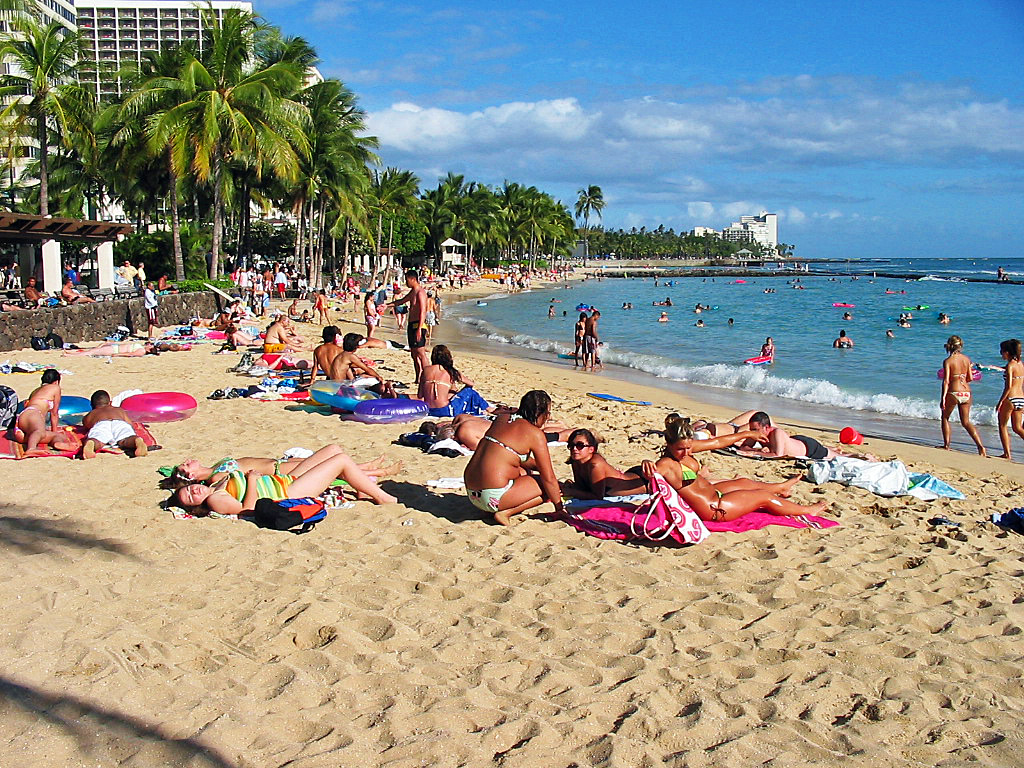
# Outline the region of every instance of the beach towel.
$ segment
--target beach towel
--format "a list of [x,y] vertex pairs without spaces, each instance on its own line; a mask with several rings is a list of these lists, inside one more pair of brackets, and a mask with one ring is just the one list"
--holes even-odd
[[[53,457],[74,458],[80,454],[82,445],[89,431],[84,427],[79,425],[72,427],[64,427],[68,438],[75,446],[70,450],[59,451],[48,446],[42,446],[39,454],[31,456],[25,456],[25,450],[23,445],[10,439],[7,433],[0,435],[0,459],[10,459],[19,460],[29,458],[44,458]],[[148,449],[154,449],[158,447],[155,439],[147,427],[140,422],[132,421],[132,425],[137,435],[142,438]],[[110,453],[119,454],[124,453],[117,447],[102,446],[97,449],[97,453]]]
[[449,404],[443,407],[430,409],[429,413],[433,417],[452,417],[463,414],[480,415],[486,412],[490,405],[484,398],[471,387],[467,386],[451,397]]
[[663,542],[668,540],[680,544],[696,544],[706,538],[709,532],[696,513],[681,499],[677,493],[660,474],[654,473],[649,479],[652,492],[650,498],[638,506],[623,504],[590,507],[579,511],[567,511],[565,517],[567,522],[581,532],[599,538],[627,541]]
[[839,522],[813,515],[787,516],[775,515],[768,513],[752,512],[731,521],[706,521],[705,524],[710,532],[731,532],[736,533],[762,529],[771,525],[795,528],[811,528],[824,529],[838,526]]
[[839,456],[832,459],[812,463],[807,470],[807,479],[818,484],[833,481],[867,490],[884,497],[911,495],[926,501],[931,501],[941,497],[963,500],[965,496],[959,491],[935,476],[925,473],[910,473],[901,461],[871,462],[860,459]]

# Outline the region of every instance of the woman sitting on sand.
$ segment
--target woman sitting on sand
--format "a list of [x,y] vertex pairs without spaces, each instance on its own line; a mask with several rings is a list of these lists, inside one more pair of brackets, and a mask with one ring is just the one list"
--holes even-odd
[[[549,501],[555,506],[556,513],[564,513],[560,491],[551,462],[543,429],[550,415],[550,396],[542,390],[533,390],[523,395],[516,415],[500,415],[483,437],[464,471],[464,480],[467,494],[474,506],[480,510],[494,515],[495,520],[503,525],[509,525],[512,516]],[[525,474],[524,465],[532,454],[535,460],[538,475]]]
[[[460,373],[455,367],[450,350],[444,345],[436,345],[431,352],[431,364],[425,368],[420,378],[418,398],[425,402],[430,410],[430,415],[436,417],[452,417],[462,414],[477,415],[492,410],[492,406],[473,388],[473,382]],[[454,391],[458,384],[462,385],[461,389]]]
[[[58,424],[61,396],[60,373],[54,369],[48,369],[42,373],[40,386],[33,391],[25,401],[23,408],[16,418],[13,433],[14,440],[24,445],[27,454],[37,449],[39,445],[47,444],[53,448],[62,451],[75,449],[75,444],[66,437],[64,431],[59,429]],[[50,429],[45,428],[49,419]]]
[[568,436],[567,445],[569,457],[566,463],[572,468],[573,480],[562,484],[563,495],[577,498],[596,499],[608,496],[622,496],[646,492],[646,483],[642,477],[637,474],[619,470],[609,463],[598,451],[598,442],[594,434],[588,429],[581,428],[572,431]]
[[777,515],[790,516],[819,513],[829,506],[825,501],[808,507],[787,500],[792,488],[800,479],[798,475],[785,482],[768,486],[743,478],[712,483],[701,474],[702,467],[693,456],[693,429],[686,419],[671,420],[665,430],[666,446],[662,457],[655,463],[646,460],[641,467],[646,477],[653,471],[659,472],[666,480],[694,510],[702,520],[717,521],[731,521],[753,511],[762,511]]
[[172,502],[190,508],[201,508],[224,515],[239,515],[253,512],[257,499],[268,498],[276,500],[317,496],[322,493],[337,479],[343,479],[363,498],[367,498],[378,504],[392,503],[398,500],[381,489],[367,471],[377,474],[396,471],[395,467],[373,467],[374,462],[359,466],[336,445],[329,445],[305,459],[281,462],[262,458],[224,459],[214,467],[206,467],[193,460],[188,460],[177,467],[164,486],[174,488]]

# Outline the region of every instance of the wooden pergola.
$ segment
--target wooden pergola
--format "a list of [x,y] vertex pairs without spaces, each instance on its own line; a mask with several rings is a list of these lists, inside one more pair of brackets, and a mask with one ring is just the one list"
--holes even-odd
[[97,259],[100,289],[113,287],[113,243],[133,231],[131,224],[53,217],[0,211],[0,241],[19,243],[19,263],[23,277],[34,274],[33,261],[35,246],[41,245],[43,269],[43,291],[55,292],[60,290],[63,282],[60,242],[72,240],[97,244]]

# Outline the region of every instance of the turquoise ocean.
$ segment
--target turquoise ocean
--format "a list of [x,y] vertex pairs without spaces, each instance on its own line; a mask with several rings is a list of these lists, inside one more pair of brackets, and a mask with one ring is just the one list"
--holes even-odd
[[[801,291],[793,287],[793,278],[766,274],[752,277],[660,278],[657,288],[652,277],[611,278],[574,283],[572,289],[539,283],[532,291],[510,297],[496,292],[482,307],[470,301],[451,308],[449,315],[493,350],[573,366],[557,355],[572,352],[573,328],[581,304],[601,309],[602,358],[612,377],[645,379],[647,383],[685,392],[696,399],[744,409],[750,407],[827,424],[856,426],[868,433],[934,443],[938,435],[938,371],[945,356],[943,345],[950,334],[964,338],[966,354],[977,363],[1001,364],[997,346],[1005,338],[1024,338],[1021,303],[1024,285],[965,281],[970,278],[994,279],[1000,265],[1012,279],[1024,279],[1024,259],[886,259],[817,263],[813,268],[830,274],[800,276]],[[994,405],[1003,389],[999,372],[988,372],[974,386],[975,402],[971,417],[980,425],[995,425]],[[774,365],[746,366],[743,361],[758,354],[765,337],[772,335],[777,351]],[[841,328],[856,342],[852,349],[831,348]],[[912,309],[912,328],[898,328],[898,314],[921,305],[928,309]],[[988,445],[998,446],[994,429],[983,430]],[[937,323],[939,311],[953,317],[950,326]],[[966,435],[955,425],[953,436],[964,446]],[[696,303],[717,308],[695,315]],[[904,279],[876,276],[881,272],[906,274]],[[669,312],[669,323],[656,322],[663,310]],[[595,383],[595,390],[611,391],[615,386]],[[673,307],[651,305],[671,297]],[[547,317],[553,299],[557,317]],[[706,328],[694,327],[703,318]]]

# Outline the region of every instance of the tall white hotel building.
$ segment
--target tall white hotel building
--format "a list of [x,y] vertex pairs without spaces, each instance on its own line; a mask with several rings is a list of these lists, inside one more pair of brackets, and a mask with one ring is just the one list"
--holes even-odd
[[[78,0],[72,4],[85,51],[79,70],[80,83],[95,89],[98,98],[107,99],[120,94],[120,84],[115,74],[125,66],[137,66],[146,52],[159,51],[187,40],[195,40],[201,49],[203,14],[209,4],[183,0]],[[221,17],[226,9],[236,8],[252,12],[252,3],[232,0],[212,0],[213,12]],[[36,0],[41,4],[59,0]]]

